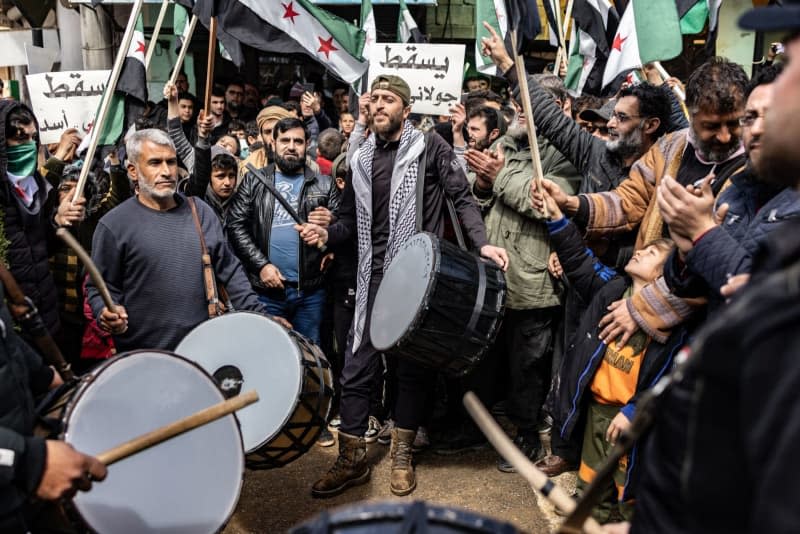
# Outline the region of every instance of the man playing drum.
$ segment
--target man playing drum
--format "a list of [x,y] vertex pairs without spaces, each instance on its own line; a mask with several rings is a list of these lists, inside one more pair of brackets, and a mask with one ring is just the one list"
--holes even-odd
[[[343,371],[340,412],[342,421],[339,433],[339,455],[334,465],[311,489],[314,497],[329,497],[368,480],[371,472],[366,459],[366,445],[363,436],[368,424],[371,385],[380,368],[380,353],[373,347],[369,334],[369,320],[373,302],[384,273],[401,247],[416,231],[417,217],[421,217],[423,230],[442,236],[444,227],[445,194],[453,201],[457,213],[475,249],[505,270],[508,262],[506,251],[488,244],[481,216],[471,197],[465,176],[450,147],[436,134],[427,138],[406,119],[411,111],[409,85],[399,77],[380,75],[372,83],[369,107],[371,135],[359,148],[352,160],[337,222],[326,229],[310,223],[297,227],[307,244],[316,245],[318,241],[335,245],[350,239],[358,239],[358,257],[356,309]],[[424,416],[426,392],[434,373],[410,361],[397,359],[398,392],[394,408],[396,426],[392,431],[392,468],[390,488],[395,495],[407,495],[415,489],[416,481],[412,461],[412,443]],[[417,213],[416,190],[418,166],[424,150],[425,166],[421,213]]]
[[[111,211],[100,220],[93,238],[92,257],[118,306],[116,311],[108,310],[91,279],[87,284],[90,304],[100,327],[113,334],[116,347],[120,352],[142,348],[171,350],[194,327],[209,317],[203,275],[200,240],[187,198],[177,193],[177,158],[174,145],[166,133],[153,128],[135,132],[127,142],[128,171],[139,193]],[[194,199],[200,222],[217,280],[224,285],[235,308],[265,312],[252,289],[237,257],[231,252],[217,217],[211,208],[199,199]]]
[[41,501],[54,501],[74,495],[78,489],[88,492],[94,480],[102,480],[106,475],[106,468],[95,458],[78,452],[65,442],[32,436],[35,418],[33,396],[63,383],[51,368],[45,365],[39,355],[17,335],[0,286],[0,398],[4,399],[0,407],[0,532],[37,532],[46,527],[51,515]]

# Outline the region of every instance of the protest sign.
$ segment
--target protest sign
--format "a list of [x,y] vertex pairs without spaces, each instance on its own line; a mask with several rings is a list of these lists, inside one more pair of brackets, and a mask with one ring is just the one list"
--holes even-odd
[[110,70],[93,70],[91,71],[76,71],[33,74],[26,77],[33,111],[39,123],[40,131],[40,141],[44,144],[57,143],[63,131],[70,128],[77,128],[82,136],[87,134],[90,129],[99,105],[101,97],[106,86]]
[[416,113],[436,115],[448,115],[448,108],[459,101],[462,86],[465,50],[463,45],[453,44],[378,43],[373,46],[368,78],[370,84],[379,74],[390,74],[399,76],[407,82],[411,91],[412,112]]

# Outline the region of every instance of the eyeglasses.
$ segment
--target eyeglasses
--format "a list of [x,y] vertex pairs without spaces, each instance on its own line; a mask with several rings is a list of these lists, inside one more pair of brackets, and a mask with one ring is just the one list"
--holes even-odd
[[749,127],[753,125],[757,119],[762,118],[762,119],[766,116],[762,113],[752,112],[747,112],[743,117],[739,118],[739,124],[744,127]]
[[596,126],[591,124],[583,126],[583,129],[592,134],[596,132],[600,133],[602,135],[607,135],[610,129],[606,126]]
[[636,118],[643,118],[640,116],[630,116],[624,113],[621,113],[614,111],[611,114],[610,119],[614,119],[615,118],[619,123],[623,123],[629,120]]

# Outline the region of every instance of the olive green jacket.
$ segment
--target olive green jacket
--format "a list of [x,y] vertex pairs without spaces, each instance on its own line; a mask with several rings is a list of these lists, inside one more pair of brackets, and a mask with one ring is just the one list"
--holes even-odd
[[[509,256],[509,265],[506,277],[508,290],[507,299],[507,308],[519,310],[544,308],[560,305],[555,281],[547,271],[547,263],[551,250],[549,236],[543,214],[532,207],[530,199],[530,188],[533,177],[530,148],[519,149],[516,142],[508,136],[503,136],[494,143],[492,151],[501,143],[504,151],[505,164],[496,177],[491,191],[483,191],[476,185],[474,173],[470,173],[471,191],[483,213],[489,242],[493,245],[505,248]],[[582,178],[573,165],[544,138],[539,137],[539,148],[544,177],[555,182],[568,194],[576,194]]]

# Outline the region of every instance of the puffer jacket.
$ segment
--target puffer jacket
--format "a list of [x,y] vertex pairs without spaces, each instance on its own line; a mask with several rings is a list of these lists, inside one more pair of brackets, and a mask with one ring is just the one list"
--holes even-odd
[[51,334],[55,334],[59,328],[59,322],[56,287],[50,270],[49,261],[48,242],[55,239],[55,227],[52,220],[57,204],[57,188],[63,169],[64,163],[52,157],[42,168],[34,174],[38,187],[37,197],[38,211],[35,215],[28,212],[18,201],[12,185],[7,176],[7,163],[5,131],[6,118],[13,109],[25,106],[19,102],[0,100],[0,205],[3,212],[4,233],[9,243],[7,253],[7,262],[11,272],[25,294],[32,299]]
[[[226,218],[226,228],[228,237],[233,249],[245,268],[249,279],[256,291],[267,292],[267,288],[259,276],[261,269],[269,263],[270,238],[275,201],[272,195],[259,177],[247,171],[229,206]],[[331,177],[317,175],[306,167],[305,180],[301,191],[298,213],[303,220],[307,220],[308,213],[319,206],[327,207],[334,214],[339,210],[340,194]],[[302,290],[309,290],[321,287],[324,282],[324,273],[319,269],[323,253],[316,247],[310,247],[301,242],[299,254],[299,274],[298,287]],[[275,173],[275,166],[271,164],[261,172],[274,185]]]
[[46,456],[44,439],[32,436],[35,416],[33,395],[45,392],[53,378],[53,370],[44,364],[40,357],[15,333],[13,322],[3,299],[3,290],[0,284],[0,532],[15,532],[18,525],[20,507],[34,494],[44,471]]
[[[777,190],[758,180],[751,168],[731,178],[731,185],[721,192],[717,201],[718,207],[727,202],[729,209],[723,222],[699,238],[692,250],[687,254],[684,268],[674,254],[665,270],[666,283],[686,296],[701,296],[706,294],[710,297],[712,308],[719,306],[723,301],[719,291],[730,275],[750,272],[754,254],[767,240],[770,235],[784,227],[787,222],[800,218],[800,195],[792,188]],[[702,281],[694,280],[698,276]]]
[[[543,215],[532,207],[530,200],[530,186],[533,174],[530,148],[526,146],[521,149],[513,138],[504,135],[494,144],[493,151],[499,144],[504,149],[505,165],[497,175],[491,191],[482,191],[471,176],[472,184],[471,189],[477,204],[486,214],[484,219],[489,243],[506,249],[509,255],[509,266],[505,276],[508,290],[506,305],[511,309],[523,310],[543,308],[560,305],[555,283],[546,266],[551,251],[549,238]],[[539,137],[540,156],[545,177],[557,183],[566,191],[575,191],[580,183],[580,176],[572,165],[546,139]]]
[[[616,276],[610,279],[595,269],[594,260],[586,251],[577,227],[573,223],[564,221],[563,226],[551,232],[552,244],[571,286],[588,305],[581,317],[579,327],[569,343],[559,371],[560,382],[552,397],[554,426],[564,440],[569,440],[574,431],[584,431],[575,427],[591,395],[589,387],[596,372],[605,355],[607,345],[599,339],[601,318],[608,313],[608,306],[622,297],[632,282],[626,276]],[[674,356],[687,339],[686,331],[679,326],[669,337],[665,344],[652,338],[644,354],[637,381],[637,394],[620,410],[631,421],[635,413],[636,399],[640,393],[650,387],[671,368]],[[634,447],[629,460],[624,499],[632,498],[639,464],[638,451]]]

